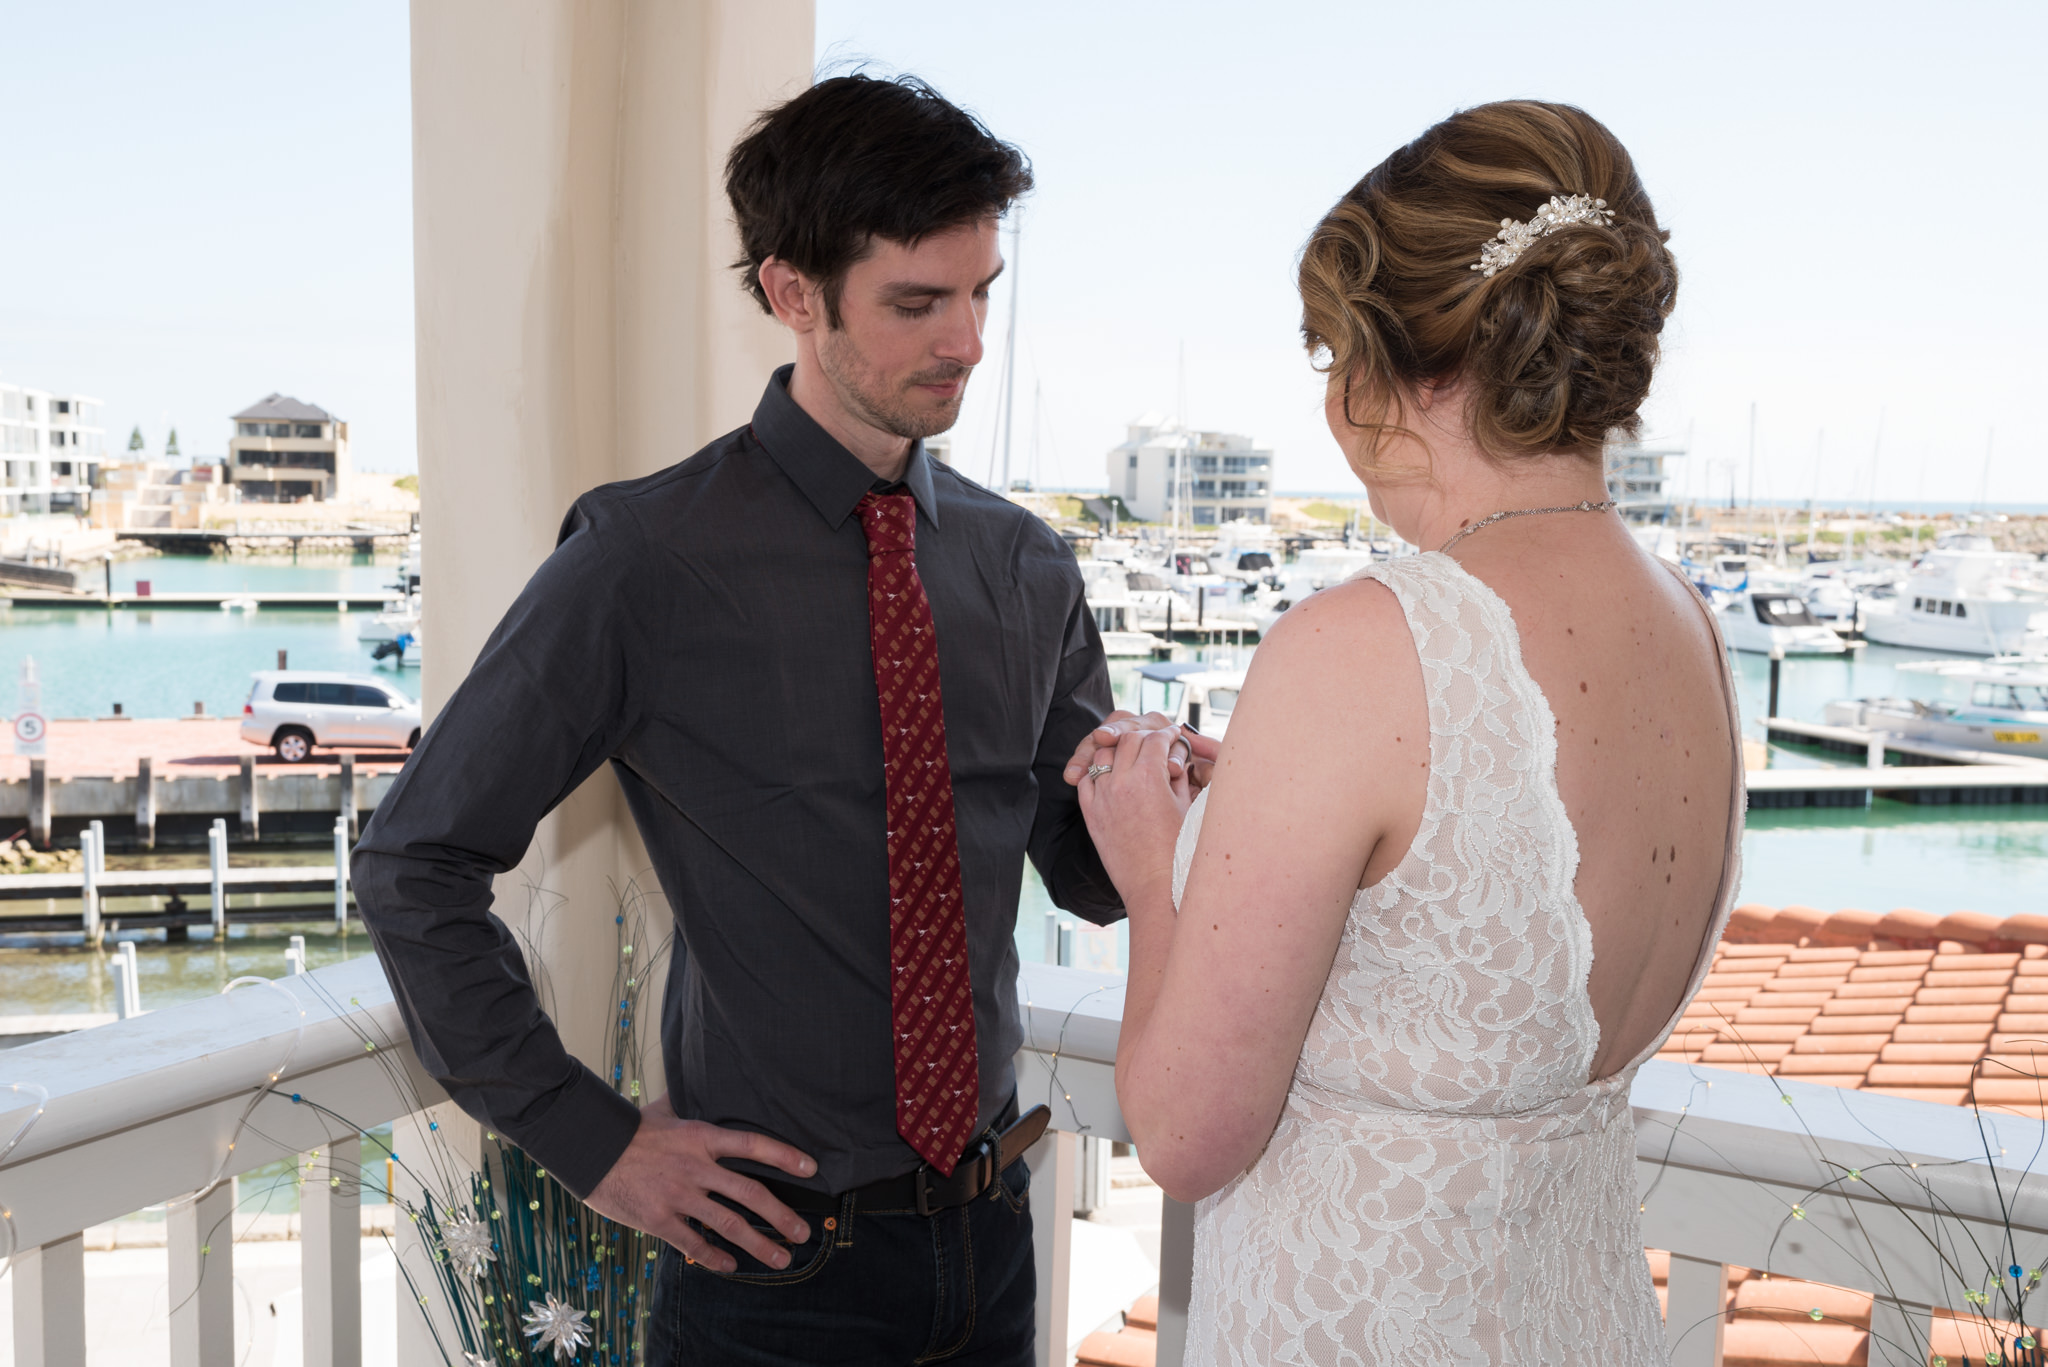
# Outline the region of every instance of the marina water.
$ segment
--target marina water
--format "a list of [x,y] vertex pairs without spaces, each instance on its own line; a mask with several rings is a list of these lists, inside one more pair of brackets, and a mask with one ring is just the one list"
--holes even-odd
[[[213,715],[238,714],[254,671],[274,667],[281,648],[294,668],[372,671],[416,697],[419,674],[374,664],[355,633],[367,614],[341,611],[0,607],[0,710],[13,710],[8,689],[26,655],[36,657],[49,716],[106,717],[118,701],[128,716],[188,716],[197,701]],[[1739,901],[1884,911],[1905,905],[1938,914],[1967,909],[1996,915],[2048,910],[2048,805],[1918,806],[1880,800],[1869,809],[1762,810],[1750,812]],[[369,951],[361,930],[340,941],[326,924],[235,927],[225,945],[213,945],[201,930],[190,943],[142,945],[141,995],[149,1009],[210,993],[234,975],[281,973],[288,935],[305,932],[314,966]],[[397,561],[360,556],[304,563],[163,557],[115,565],[117,591],[146,579],[160,591],[367,591],[391,582]],[[0,936],[0,1014],[111,1011],[104,957],[82,949],[78,937]],[[1779,711],[1789,718],[1817,721],[1829,700],[1878,695],[1967,700],[1969,684],[1896,669],[1927,654],[1873,645],[1854,655],[1786,660]],[[1046,959],[1048,897],[1028,867],[1015,944],[1027,962]],[[1747,735],[1761,741],[1769,666],[1762,656],[1737,652],[1734,659]],[[1124,932],[1091,939],[1083,931],[1078,962],[1123,963]],[[1771,767],[1826,765],[1842,758],[1772,746]],[[1111,662],[1120,704],[1136,702],[1135,662]],[[1243,658],[1251,652],[1220,647],[1212,654]],[[324,853],[308,851],[304,862],[325,862]]]

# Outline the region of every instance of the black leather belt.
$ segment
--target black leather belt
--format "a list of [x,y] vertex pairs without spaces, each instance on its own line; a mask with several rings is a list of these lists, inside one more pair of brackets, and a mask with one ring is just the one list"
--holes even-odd
[[829,1194],[767,1178],[757,1179],[794,1211],[836,1214],[848,1194],[855,1196],[857,1210],[914,1210],[922,1216],[967,1204],[984,1194],[1000,1175],[1041,1137],[1050,1120],[1050,1109],[1042,1104],[1019,1117],[1017,1102],[1013,1096],[995,1122],[968,1148],[950,1176],[942,1174],[925,1162],[909,1173],[877,1180],[847,1192]]

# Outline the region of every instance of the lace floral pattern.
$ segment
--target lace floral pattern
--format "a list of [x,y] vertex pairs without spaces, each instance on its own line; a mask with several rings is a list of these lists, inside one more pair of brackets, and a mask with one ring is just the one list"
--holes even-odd
[[[1422,826],[1404,862],[1354,902],[1274,1136],[1254,1166],[1198,1208],[1187,1364],[1531,1364],[1577,1360],[1592,1350],[1615,1364],[1666,1364],[1664,1332],[1640,1237],[1629,1083],[1654,1042],[1615,1077],[1588,1083],[1600,1036],[1587,991],[1592,931],[1574,895],[1578,841],[1557,790],[1555,718],[1525,665],[1507,605],[1448,556],[1426,553],[1367,570],[1398,596],[1422,662],[1431,722],[1431,770]],[[1718,907],[1686,996],[1696,990],[1733,899],[1739,802]],[[1206,804],[1198,798],[1182,828],[1175,861],[1175,899],[1182,894]]]

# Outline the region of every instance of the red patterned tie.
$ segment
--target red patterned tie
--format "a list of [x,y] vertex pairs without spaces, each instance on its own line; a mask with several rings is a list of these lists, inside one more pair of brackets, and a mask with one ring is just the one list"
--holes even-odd
[[962,886],[933,618],[914,563],[915,505],[911,496],[868,493],[857,506],[868,540],[871,643],[880,707],[885,774],[890,907],[891,988],[898,1131],[940,1173],[951,1174],[976,1127],[980,1101],[972,992],[968,966]]

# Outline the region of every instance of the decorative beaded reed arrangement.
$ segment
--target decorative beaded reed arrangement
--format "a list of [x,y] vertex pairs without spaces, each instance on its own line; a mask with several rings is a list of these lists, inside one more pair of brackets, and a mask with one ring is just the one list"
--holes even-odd
[[1469,268],[1488,278],[1513,264],[1529,246],[1544,236],[1563,227],[1579,223],[1589,223],[1605,226],[1613,222],[1614,216],[1604,200],[1584,195],[1552,196],[1526,223],[1508,219],[1501,220],[1501,232],[1482,246],[1480,259]]
[[[488,1132],[482,1171],[471,1171],[439,1136],[438,1122],[428,1122],[429,1149],[416,1160],[392,1159],[424,1195],[415,1203],[387,1190],[387,1198],[417,1227],[434,1266],[424,1281],[400,1258],[397,1267],[450,1367],[501,1367],[532,1362],[560,1367],[634,1367],[643,1361],[648,1304],[661,1241],[601,1217],[508,1140]],[[661,980],[667,939],[649,952],[649,896],[630,883],[620,894],[614,921],[618,951],[611,999],[617,1002],[608,1032],[606,1072],[615,1090],[637,1102],[644,1099],[640,1018],[650,985]],[[535,986],[552,1016],[552,990],[532,937],[522,933]],[[529,884],[537,935],[561,899]],[[393,1087],[424,1111],[401,1066],[385,1065]],[[441,1320],[427,1309],[437,1293],[458,1342],[442,1343]],[[388,1054],[395,1041],[363,1038],[371,1055]],[[289,1099],[347,1122],[311,1098],[293,1092]],[[338,1175],[329,1180],[376,1191],[377,1183]]]
[[[1809,1217],[1808,1207],[1836,1194],[1853,1194],[1883,1203],[1926,1240],[1923,1247],[1886,1252],[1863,1230],[1859,1239],[1832,1238],[1836,1251],[1848,1253],[1863,1271],[1856,1284],[1883,1288],[1896,1284],[1892,1264],[1929,1258],[1968,1309],[1950,1314],[1968,1348],[1955,1360],[1933,1352],[1932,1342],[1921,1337],[1930,1326],[1915,1322],[1913,1342],[1901,1343],[1871,1333],[1870,1360],[1927,1362],[1939,1367],[2048,1367],[2048,1351],[2032,1300],[2048,1275],[2048,1258],[2023,1256],[2009,1220],[1988,1240],[1950,1213],[1922,1174],[1924,1164],[1895,1149],[1896,1158],[1870,1167],[1853,1166],[1829,1156],[1825,1144],[1800,1115],[1797,1100],[1772,1078],[1782,1104],[1791,1108],[1825,1179],[1786,1204],[1772,1243],[1799,1232]],[[1968,1104],[1986,1141],[1984,1164],[2000,1194],[2002,1208],[2009,1208],[2019,1183],[2008,1193],[1993,1159],[1980,1105],[1973,1098]],[[2037,1081],[2036,1105],[2048,1107],[2048,1042],[2041,1041],[2025,1075]],[[1638,1205],[1646,1211],[1662,1182],[1661,1170]],[[1874,1116],[1864,1126],[1879,1143],[1887,1141]],[[1817,1305],[1806,1313],[1814,1323],[1835,1319]],[[1863,1093],[1845,1089],[1839,1100],[1851,1108]],[[2021,1184],[2041,1155],[2038,1150],[2023,1162]],[[1681,1107],[1673,1136],[1685,1126],[1690,1105]],[[1682,1334],[1706,1329],[1704,1323],[1678,1326]],[[1695,1072],[1697,1088],[1711,1089],[1713,1082]],[[1720,1312],[1724,1321],[1735,1314],[1733,1307]]]

